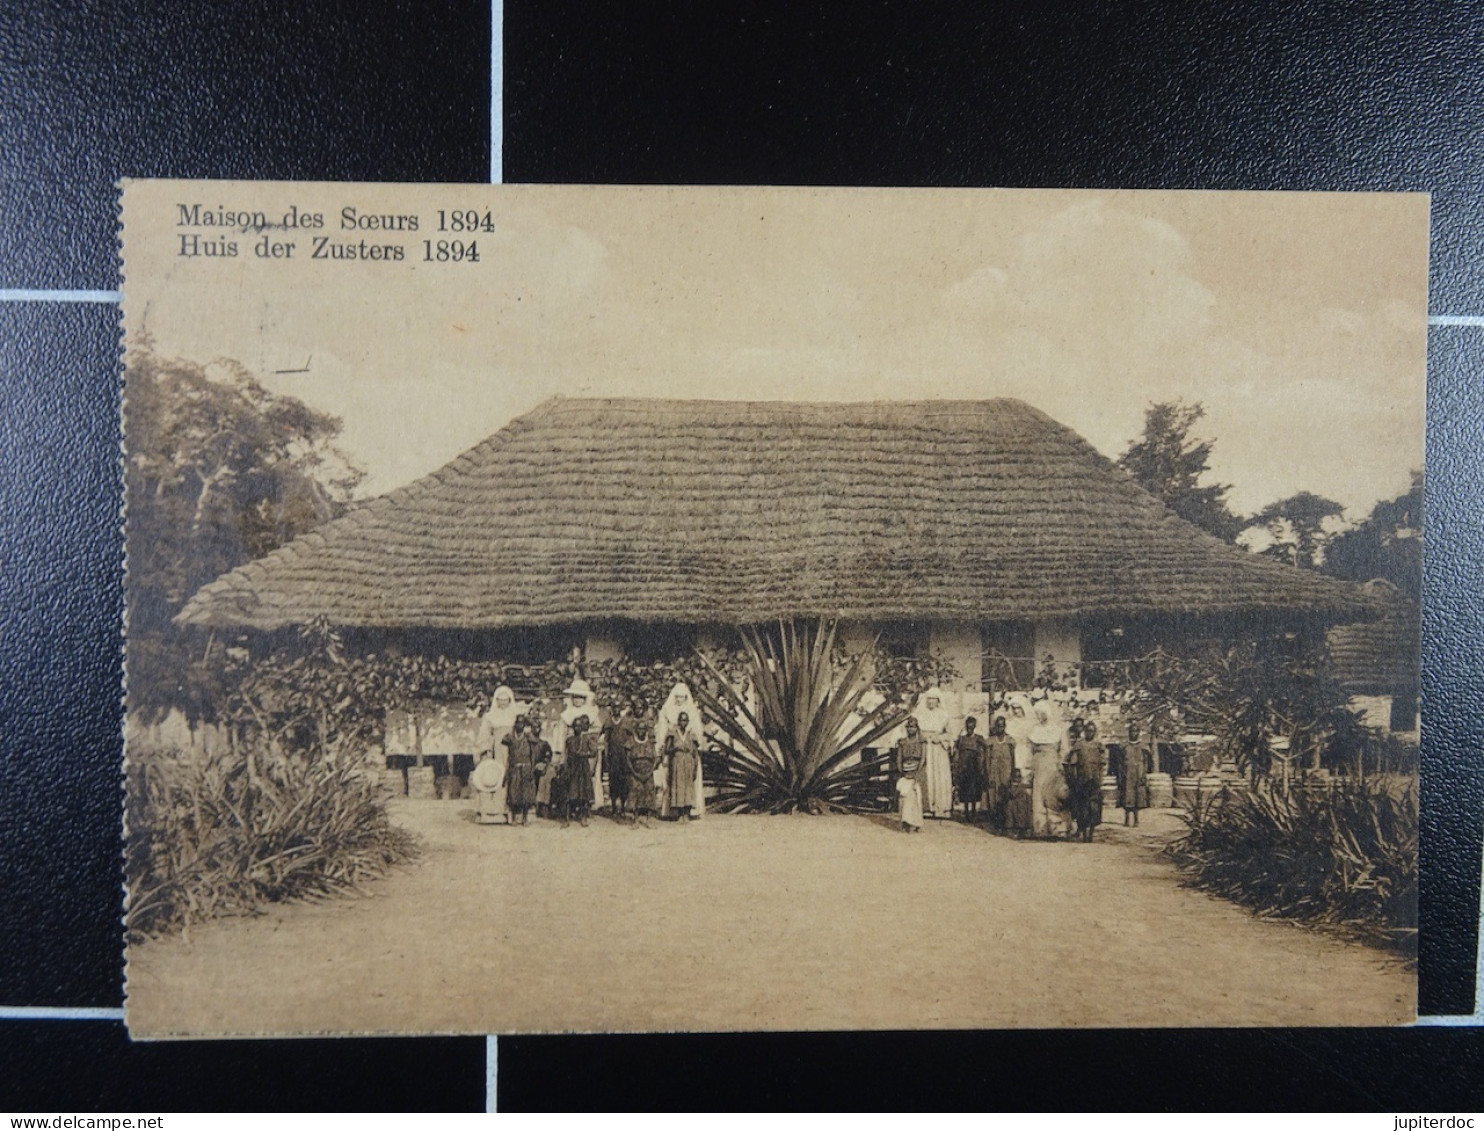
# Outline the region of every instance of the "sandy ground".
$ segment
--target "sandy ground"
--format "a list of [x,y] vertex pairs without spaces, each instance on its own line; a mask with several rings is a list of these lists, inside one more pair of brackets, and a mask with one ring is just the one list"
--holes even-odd
[[397,800],[393,814],[425,841],[422,859],[376,883],[368,897],[276,907],[263,916],[200,925],[190,935],[131,947],[127,1019],[134,1036],[234,1034],[1105,1026],[1386,1025],[1412,1020],[1416,978],[1397,959],[1290,924],[1260,920],[1237,906],[1178,886],[1176,871],[1154,849],[1181,826],[1170,812],[1152,812],[1138,833],[1105,824],[1095,844],[1018,842],[945,821],[907,837],[884,817],[721,817],[638,830],[597,817],[589,828],[477,826],[471,804]]

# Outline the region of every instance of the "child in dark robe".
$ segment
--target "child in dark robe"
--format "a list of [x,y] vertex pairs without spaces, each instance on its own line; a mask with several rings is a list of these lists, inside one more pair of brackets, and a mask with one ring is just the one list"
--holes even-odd
[[606,766],[613,816],[618,817],[624,813],[630,797],[630,786],[629,757],[633,746],[635,721],[641,713],[637,703],[631,706],[607,728],[606,741]]
[[1118,781],[1118,804],[1124,811],[1124,826],[1139,826],[1139,810],[1149,806],[1150,799],[1148,779],[1153,755],[1150,746],[1142,741],[1139,723],[1130,721],[1128,725],[1128,740],[1125,745]]
[[985,808],[991,827],[998,831],[1004,831],[1014,771],[1014,744],[1006,730],[1006,718],[997,715],[992,721],[989,735],[985,741],[984,754]]
[[[590,718],[580,713],[572,720],[570,732],[566,739],[560,787],[562,798],[562,827],[568,827],[572,817],[576,816],[582,827],[587,827],[589,814],[594,800],[593,771],[598,754],[596,736],[590,733]],[[555,798],[558,787],[555,783],[552,791]]]
[[980,804],[984,797],[986,785],[984,772],[987,742],[984,736],[976,733],[977,719],[972,716],[965,719],[964,733],[955,742],[953,758],[953,777],[958,800],[963,804],[966,820],[972,822],[977,819]]
[[1091,842],[1094,830],[1102,821],[1102,780],[1106,770],[1106,752],[1097,738],[1096,724],[1089,719],[1072,726],[1072,739],[1066,764],[1066,774],[1068,785],[1068,806],[1075,824],[1077,835],[1083,842]]
[[655,773],[659,759],[651,740],[651,725],[647,716],[641,716],[634,721],[634,744],[629,748],[627,761],[629,774],[629,803],[636,823],[648,827],[657,808]]
[[500,740],[509,749],[505,776],[506,800],[512,825],[518,817],[522,825],[529,825],[530,808],[536,804],[538,742],[531,737],[529,719],[523,714],[515,718],[511,733]]

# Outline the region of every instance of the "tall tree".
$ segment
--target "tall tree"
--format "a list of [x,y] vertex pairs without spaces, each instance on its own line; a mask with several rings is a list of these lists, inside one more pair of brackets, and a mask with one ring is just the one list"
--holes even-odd
[[1335,536],[1326,547],[1323,568],[1327,572],[1359,583],[1383,577],[1415,601],[1420,601],[1422,575],[1423,475],[1414,470],[1410,490],[1397,498],[1378,502],[1368,517],[1354,528]]
[[1268,505],[1249,519],[1248,528],[1263,527],[1272,541],[1260,553],[1306,568],[1317,568],[1324,558],[1326,546],[1337,533],[1329,520],[1343,517],[1344,509],[1339,502],[1305,491]]
[[1227,505],[1228,484],[1202,484],[1214,446],[1212,441],[1195,439],[1190,432],[1206,413],[1202,404],[1174,401],[1152,403],[1146,410],[1142,437],[1132,442],[1117,462],[1144,488],[1182,518],[1231,543],[1244,526]]
[[239,364],[223,361],[219,375],[194,362],[158,357],[147,340],[128,351],[125,375],[127,607],[131,706],[152,715],[177,705],[196,717],[202,704],[191,690],[184,636],[171,620],[197,588],[230,569],[275,549],[334,515],[347,501],[363,474],[334,444],[342,426],[339,419],[312,409],[301,401],[269,391]]

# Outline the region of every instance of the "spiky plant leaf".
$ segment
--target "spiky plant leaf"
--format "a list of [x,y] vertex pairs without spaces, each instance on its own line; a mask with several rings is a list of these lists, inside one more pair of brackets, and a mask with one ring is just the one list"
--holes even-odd
[[741,632],[747,675],[756,709],[702,655],[699,660],[714,678],[714,689],[698,686],[695,695],[723,732],[719,763],[710,777],[717,791],[714,807],[723,812],[801,812],[856,811],[874,807],[870,786],[883,781],[886,770],[882,759],[848,763],[902,723],[906,713],[899,705],[887,702],[862,715],[858,709],[871,684],[869,653],[856,656],[837,674],[834,658],[837,631],[834,622],[819,624],[781,621],[774,632],[745,627]]

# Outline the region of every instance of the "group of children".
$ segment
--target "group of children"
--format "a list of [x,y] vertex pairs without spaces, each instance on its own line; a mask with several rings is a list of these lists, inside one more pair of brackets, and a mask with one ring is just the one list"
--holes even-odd
[[564,693],[566,708],[544,727],[538,707],[517,703],[510,687],[499,688],[481,722],[479,759],[468,779],[478,802],[477,819],[482,823],[530,824],[531,814],[586,826],[592,813],[606,801],[614,818],[648,825],[654,816],[695,819],[704,811],[699,714],[684,683],[676,686],[656,720],[641,702],[631,703],[617,718],[605,719],[594,704],[590,686],[578,679]]

